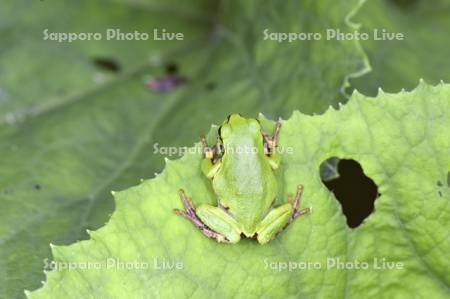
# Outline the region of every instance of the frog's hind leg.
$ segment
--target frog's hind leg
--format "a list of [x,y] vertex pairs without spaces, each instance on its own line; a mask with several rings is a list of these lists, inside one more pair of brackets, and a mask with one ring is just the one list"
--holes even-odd
[[204,224],[201,219],[197,215],[195,209],[190,198],[185,195],[184,190],[180,189],[179,194],[185,210],[174,209],[174,212],[178,215],[183,217],[191,221],[197,228],[201,230],[203,234],[210,238],[214,238],[219,242],[230,242],[225,236],[214,231]]
[[296,197],[294,199],[290,193],[289,197],[289,203],[284,204],[270,211],[260,223],[257,228],[257,238],[259,243],[264,244],[268,242],[285,230],[288,225],[293,222],[294,219],[311,211],[311,209],[307,208],[299,210],[299,206],[302,192],[303,190],[303,186],[299,184],[297,191]]
[[256,235],[257,239],[260,244],[265,244],[271,240],[277,235],[280,230],[284,229],[289,222],[293,211],[291,204],[287,203],[271,210],[262,220],[258,225],[256,229]]
[[226,240],[231,243],[237,243],[241,238],[241,233],[242,231],[238,222],[221,206],[217,207],[206,204],[203,204],[198,207],[196,212],[201,221],[208,227],[212,230],[221,235],[225,236]]

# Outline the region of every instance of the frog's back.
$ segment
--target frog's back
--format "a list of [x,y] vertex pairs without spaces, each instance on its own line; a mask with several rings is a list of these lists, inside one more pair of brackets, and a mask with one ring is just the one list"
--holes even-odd
[[229,143],[226,148],[229,152],[225,155],[222,161],[223,164],[219,171],[213,179],[213,186],[219,198],[221,204],[227,208],[229,213],[240,223],[245,227],[242,228],[245,234],[253,235],[256,225],[266,214],[276,196],[277,184],[272,170],[264,154],[264,150],[262,140],[255,140],[250,136],[239,136],[239,139]]

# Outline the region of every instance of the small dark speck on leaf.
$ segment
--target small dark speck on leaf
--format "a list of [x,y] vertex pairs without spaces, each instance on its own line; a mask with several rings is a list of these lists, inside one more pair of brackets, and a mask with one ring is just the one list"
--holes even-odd
[[205,86],[206,90],[212,91],[213,90],[216,88],[216,84],[213,82],[207,82]]
[[437,186],[442,187],[443,185],[441,181],[437,181]]
[[419,0],[391,0],[389,1],[398,7],[398,8],[406,10],[410,10],[412,9],[418,4]]
[[169,74],[177,74],[178,72],[178,65],[176,63],[172,62],[165,64],[166,73]]
[[97,57],[93,59],[93,63],[98,67],[104,70],[116,73],[120,71],[120,66],[116,60],[111,58]]
[[35,190],[40,190],[42,188],[41,185],[37,184],[35,184],[34,187]]

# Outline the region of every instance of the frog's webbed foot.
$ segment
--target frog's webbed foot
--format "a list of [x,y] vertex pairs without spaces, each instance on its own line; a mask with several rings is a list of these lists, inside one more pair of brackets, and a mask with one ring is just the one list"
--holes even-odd
[[214,231],[205,225],[197,215],[191,199],[186,196],[184,190],[180,189],[179,191],[179,195],[184,207],[184,210],[174,209],[175,214],[183,217],[189,220],[208,237],[216,239],[218,242],[222,242],[229,243],[228,239],[224,236]]
[[311,212],[312,208],[310,207],[302,209],[299,209],[301,197],[304,189],[304,186],[300,184],[300,185],[297,186],[297,190],[295,198],[293,198],[292,193],[288,194],[288,200],[292,207],[293,211],[293,212],[287,223],[285,225],[277,234],[277,235],[284,231],[287,226],[291,223],[298,217],[306,214]]
[[271,155],[273,154],[278,143],[279,134],[281,126],[281,122],[277,121],[273,135],[271,136],[263,131],[261,129],[261,133],[263,137],[264,141],[264,146],[265,154],[267,155]]

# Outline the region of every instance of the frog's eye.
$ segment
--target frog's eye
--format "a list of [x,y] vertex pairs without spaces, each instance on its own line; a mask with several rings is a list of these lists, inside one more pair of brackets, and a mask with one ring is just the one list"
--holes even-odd
[[255,132],[259,132],[261,128],[260,123],[255,119],[251,119],[249,120],[248,121],[248,125],[249,129]]
[[219,128],[219,135],[222,140],[225,138],[227,138],[230,134],[231,130],[229,125],[225,124],[223,125]]

